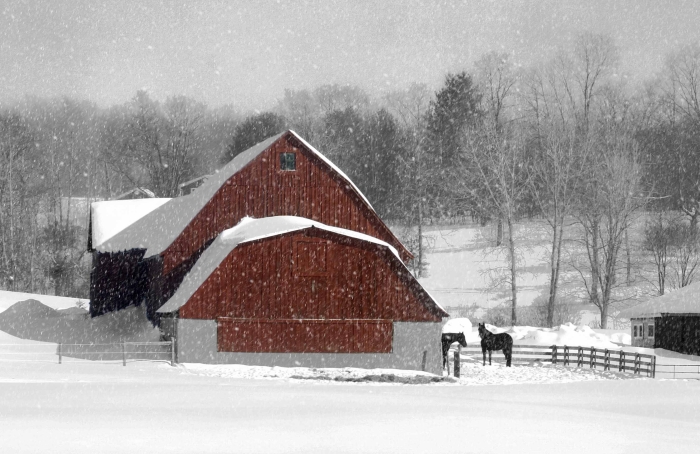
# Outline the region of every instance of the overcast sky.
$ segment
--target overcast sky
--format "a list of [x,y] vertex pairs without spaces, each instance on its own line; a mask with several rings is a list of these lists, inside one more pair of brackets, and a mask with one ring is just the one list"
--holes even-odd
[[130,100],[138,89],[147,89],[157,100],[181,93],[215,106],[230,104],[244,110],[270,108],[286,89],[312,88],[325,83],[354,84],[365,88],[371,95],[406,87],[413,82],[423,82],[436,89],[448,71],[468,70],[481,54],[493,50],[511,53],[514,61],[526,65],[549,57],[558,47],[566,46],[577,33],[584,31],[608,33],[617,41],[623,57],[622,71],[638,82],[660,70],[665,54],[682,44],[700,40],[700,0],[618,0],[614,1],[550,0],[522,1],[362,1],[354,0],[286,1],[243,0],[221,1],[94,1],[64,0],[27,1],[1,0],[0,5],[0,100],[18,99],[27,94],[41,96],[67,95],[97,102],[102,107]]

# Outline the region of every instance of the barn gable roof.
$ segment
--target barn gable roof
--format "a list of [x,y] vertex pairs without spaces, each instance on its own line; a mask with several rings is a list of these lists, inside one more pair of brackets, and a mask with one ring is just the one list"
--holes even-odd
[[241,153],[208,179],[195,191],[188,195],[172,199],[171,200],[127,227],[123,230],[94,247],[101,252],[114,252],[136,248],[147,249],[145,257],[156,255],[165,251],[204,207],[207,203],[228,180],[271,146],[275,142],[284,137],[291,137],[301,144],[347,182],[349,186],[356,193],[372,212],[374,211],[370,203],[344,172],[343,172],[322,154],[292,130],[271,137]]
[[166,203],[172,199],[166,198],[144,198],[140,199],[135,199],[113,200],[94,202],[91,204],[90,223],[90,244],[95,245],[99,245],[111,238],[151,212]]
[[[292,216],[277,216],[260,219],[245,218],[236,226],[221,233],[199,259],[195,265],[186,276],[174,295],[156,312],[161,313],[172,313],[183,306],[229,254],[234,249],[241,244],[292,232],[314,228],[362,241],[373,243],[387,248],[398,259],[398,263],[405,268],[404,264],[395,248],[389,244],[371,236],[350,230],[330,226],[304,218]],[[430,298],[437,308],[447,316],[443,308],[415,281],[415,285]]]
[[659,317],[665,314],[696,314],[700,315],[700,283],[695,283],[663,295],[652,298],[649,300],[636,306],[620,311],[619,316],[625,318],[650,318]]

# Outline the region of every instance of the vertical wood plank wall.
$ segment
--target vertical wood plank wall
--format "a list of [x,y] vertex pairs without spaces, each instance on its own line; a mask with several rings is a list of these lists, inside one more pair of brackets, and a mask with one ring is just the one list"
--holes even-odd
[[[180,318],[213,319],[224,317],[239,319],[377,319],[412,322],[428,321],[439,322],[443,315],[425,292],[411,285],[414,280],[391,252],[380,246],[314,229],[309,229],[238,245],[179,310]],[[323,242],[327,255],[326,270],[314,269],[310,272],[299,266],[297,259],[298,243]]]
[[[173,243],[163,253],[163,273],[168,273],[224,230],[233,227],[245,216],[259,218],[282,215],[300,216],[326,224],[364,233],[389,243],[399,251],[403,260],[409,259],[411,255],[373,211],[366,206],[352,188],[332,171],[322,161],[300,144],[296,144],[292,135],[288,134],[283,136],[255,159],[228,180]],[[281,152],[296,152],[296,171],[281,171],[279,164]]]
[[219,318],[217,325],[217,338],[218,350],[224,352],[289,353],[392,353],[393,323],[387,320],[280,320]]

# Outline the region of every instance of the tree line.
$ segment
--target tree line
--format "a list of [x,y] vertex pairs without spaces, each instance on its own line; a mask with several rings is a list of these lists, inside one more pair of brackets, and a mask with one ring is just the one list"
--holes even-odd
[[468,71],[447,74],[436,93],[421,83],[374,99],[357,86],[326,85],[306,90],[287,90],[271,110],[246,116],[226,107],[215,109],[181,95],[159,102],[139,91],[130,102],[107,109],[68,99],[52,100],[30,99],[0,114],[0,253],[0,288],[78,295],[85,292],[84,226],[71,224],[69,200],[80,197],[90,200],[111,198],[132,187],[146,187],[162,198],[177,196],[180,183],[212,171],[255,143],[286,129],[294,129],[338,165],[355,182],[383,218],[405,230],[401,236],[416,257],[411,266],[418,277],[425,271],[426,224],[468,218],[497,227],[495,243],[507,252],[509,267],[502,280],[510,289],[511,322],[517,323],[518,272],[516,222],[533,217],[544,219],[549,229],[547,321],[551,327],[558,302],[564,236],[575,230],[584,254],[572,263],[585,286],[588,300],[599,308],[603,327],[616,300],[615,289],[630,281],[629,227],[642,210],[656,212],[646,227],[643,247],[656,263],[658,292],[691,283],[697,262],[695,234],[700,207],[700,44],[683,45],[667,56],[663,70],[639,86],[630,86],[619,73],[620,51],[609,36],[584,33],[549,60],[527,68],[517,66],[508,54],[492,52],[481,56]]

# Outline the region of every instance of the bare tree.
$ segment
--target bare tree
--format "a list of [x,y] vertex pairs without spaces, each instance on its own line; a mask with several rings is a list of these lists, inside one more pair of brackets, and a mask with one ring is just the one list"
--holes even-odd
[[[481,101],[483,110],[497,129],[500,129],[505,111],[509,108],[513,90],[518,78],[507,54],[491,52],[483,55],[475,64],[476,72],[476,81],[482,94]],[[496,246],[501,246],[503,239],[503,219],[499,218],[497,222]]]
[[588,172],[580,206],[577,216],[583,231],[583,242],[587,255],[587,267],[590,274],[590,279],[586,277],[583,266],[575,265],[583,280],[591,302],[601,311],[601,328],[606,328],[611,307],[616,301],[612,292],[618,284],[618,262],[625,235],[635,215],[645,203],[646,199],[640,192],[641,174],[637,143],[626,131],[612,130],[598,136],[594,145],[596,151],[588,156],[596,161],[585,166]]
[[507,238],[507,252],[509,264],[508,280],[511,292],[511,322],[514,326],[517,322],[517,265],[515,231],[515,223],[522,210],[522,203],[530,187],[528,180],[526,156],[526,150],[519,130],[511,129],[499,129],[491,122],[487,122],[482,130],[466,135],[463,160],[465,177],[471,179],[472,183],[480,187],[485,197],[484,203],[505,223]]
[[423,276],[427,267],[425,256],[426,248],[426,239],[424,233],[426,206],[432,182],[433,169],[429,165],[427,142],[426,119],[430,107],[431,95],[426,85],[422,84],[415,84],[404,91],[390,93],[384,98],[389,109],[399,120],[403,133],[404,148],[407,154],[398,157],[399,171],[403,181],[398,202],[403,208],[405,214],[404,219],[412,231],[415,227],[415,236],[409,235],[409,248],[415,253],[415,257],[411,265],[414,273],[418,277]]
[[31,275],[31,267],[27,260],[30,255],[22,252],[28,250],[31,243],[28,238],[29,228],[36,213],[32,208],[37,205],[31,201],[30,166],[34,157],[30,155],[35,148],[35,137],[24,119],[19,114],[0,112],[0,287],[12,290],[19,290],[27,287],[25,280],[26,275]]
[[198,167],[197,159],[199,147],[199,136],[206,107],[202,104],[185,97],[179,96],[168,98],[163,106],[151,99],[146,92],[139,91],[130,104],[126,113],[117,112],[109,133],[103,141],[105,155],[112,168],[126,179],[133,186],[148,186],[160,197],[174,197],[178,195],[180,184],[193,176],[194,169]]
[[576,209],[580,188],[584,179],[584,164],[586,160],[587,147],[581,147],[572,133],[558,129],[555,124],[541,131],[543,135],[536,140],[533,146],[535,155],[530,166],[530,184],[533,198],[551,231],[549,266],[549,288],[546,306],[546,322],[548,327],[553,327],[559,282],[562,266],[562,246],[567,219]]
[[504,112],[510,107],[509,102],[516,83],[518,79],[517,75],[507,53],[497,53],[492,51],[483,55],[475,64],[476,74],[476,81],[482,94],[482,108],[491,118],[493,122],[497,125],[501,124]]

